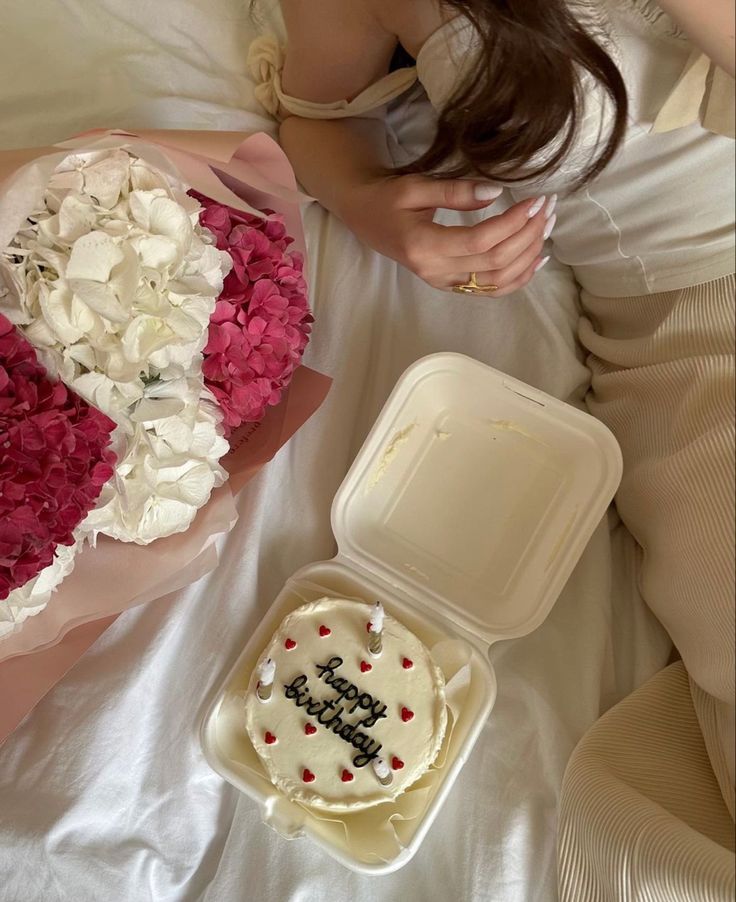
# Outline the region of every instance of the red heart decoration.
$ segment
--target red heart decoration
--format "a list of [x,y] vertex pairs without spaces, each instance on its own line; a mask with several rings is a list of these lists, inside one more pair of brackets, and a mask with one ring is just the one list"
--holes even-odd
[[295,648],[297,644],[296,641],[290,638],[287,638],[284,644],[286,649],[289,650]]
[[324,625],[319,626],[319,634],[321,637],[325,637],[331,634],[331,629]]
[[303,782],[307,783],[311,782],[315,780],[315,776],[308,768],[304,768],[302,776]]
[[354,775],[349,771],[347,769],[343,769],[341,776],[342,782],[350,782],[354,779]]
[[311,735],[316,733],[317,729],[314,725],[310,723],[306,723],[304,729],[305,735]]
[[414,716],[414,712],[407,708],[402,706],[401,713],[401,718],[403,722],[409,722]]
[[360,666],[360,670],[364,673],[368,672],[372,670],[372,666],[369,662],[361,661]]
[[277,741],[277,737],[268,731],[267,730],[264,736],[264,740],[266,744],[272,744]]
[[366,624],[366,631],[370,633],[370,629],[371,625],[369,620]]
[[413,661],[405,657],[404,657],[402,661],[402,665],[404,669],[409,669],[413,667]]
[[396,770],[400,769],[404,767],[404,762],[396,756],[393,756],[391,762],[392,769]]

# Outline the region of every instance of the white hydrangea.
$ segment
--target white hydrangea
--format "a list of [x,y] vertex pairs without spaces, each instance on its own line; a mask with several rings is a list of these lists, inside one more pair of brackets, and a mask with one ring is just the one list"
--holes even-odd
[[55,359],[58,372],[70,360],[77,374],[93,368],[119,383],[133,382],[153,368],[166,376],[185,374],[205,344],[209,319],[231,263],[229,256],[212,245],[209,233],[198,225],[199,203],[185,193],[183,186],[171,187],[166,177],[121,149],[70,156],[50,180],[44,209],[33,214],[6,253],[11,291],[9,318],[24,326],[31,341]]
[[52,564],[40,571],[37,575],[22,586],[11,591],[6,599],[0,600],[0,638],[13,632],[28,618],[41,612],[47,605],[53,592],[74,568],[76,554],[81,549],[82,539],[81,533],[74,546],[57,546]]
[[232,260],[214,246],[212,237],[198,222],[200,204],[186,193],[185,186],[121,148],[69,155],[57,169],[48,186],[43,209],[34,213],[1,258],[6,292],[0,310],[22,329],[48,370],[115,421],[114,448],[118,458],[113,479],[105,486],[97,507],[82,524],[81,531],[144,544],[188,528],[197,510],[227,477],[217,461],[229,448],[219,429],[220,412],[203,383],[201,365],[209,321]]
[[206,503],[213,488],[223,483],[227,476],[217,461],[230,447],[218,428],[220,417],[217,406],[203,397],[203,385],[201,375],[152,383],[144,388],[143,397],[131,410],[127,425],[132,429],[120,447],[114,478],[104,487],[96,508],[84,521],[83,528],[122,540],[144,544],[187,528],[202,505]]

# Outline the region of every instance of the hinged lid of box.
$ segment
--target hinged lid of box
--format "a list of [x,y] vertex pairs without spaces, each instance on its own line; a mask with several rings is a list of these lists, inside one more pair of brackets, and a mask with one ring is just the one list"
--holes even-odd
[[611,432],[593,417],[463,355],[446,353],[424,357],[408,369],[397,384],[336,495],[332,508],[332,524],[341,556],[437,612],[486,642],[522,635],[536,628],[549,612],[618,487],[621,475],[621,453]]

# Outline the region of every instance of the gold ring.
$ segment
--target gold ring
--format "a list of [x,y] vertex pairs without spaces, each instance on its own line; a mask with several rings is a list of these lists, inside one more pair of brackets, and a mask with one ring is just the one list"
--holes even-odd
[[499,286],[493,284],[487,285],[479,285],[477,282],[477,272],[471,272],[469,276],[468,282],[452,286],[452,290],[457,293],[478,294],[497,291]]

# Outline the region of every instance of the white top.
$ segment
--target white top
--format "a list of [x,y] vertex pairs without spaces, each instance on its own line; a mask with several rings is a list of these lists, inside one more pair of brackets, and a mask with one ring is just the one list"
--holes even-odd
[[[573,194],[570,189],[611,116],[601,86],[584,73],[585,108],[579,140],[557,173],[543,181],[514,186],[510,191],[516,200],[544,192],[560,194],[552,243],[556,258],[572,267],[579,284],[590,293],[605,296],[633,296],[676,289],[721,277],[733,271],[734,186],[732,80],[693,48],[668,16],[651,0],[568,0],[573,13],[608,51],[623,74],[629,97],[629,127],[622,146],[610,165],[590,184]],[[436,110],[442,107],[476,51],[477,37],[470,22],[460,16],[434,32],[418,53],[415,69],[397,70],[350,101],[316,105],[282,93],[279,76],[284,52],[270,36],[254,41],[249,54],[251,70],[258,83],[256,97],[275,115],[280,106],[297,115],[314,118],[376,115],[388,101],[398,96],[418,78]]]

